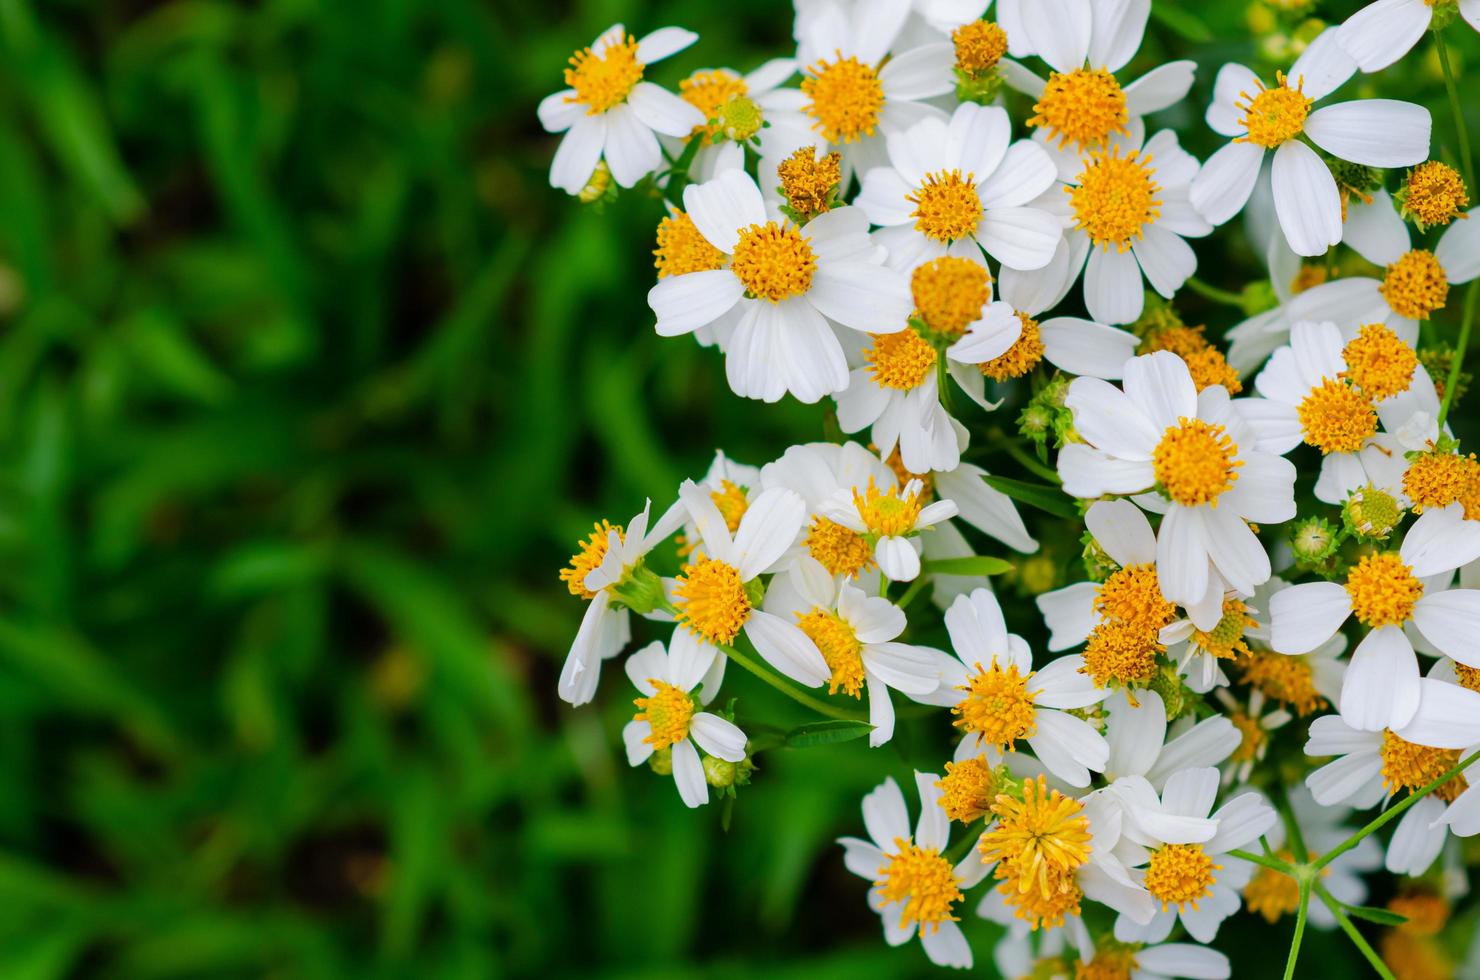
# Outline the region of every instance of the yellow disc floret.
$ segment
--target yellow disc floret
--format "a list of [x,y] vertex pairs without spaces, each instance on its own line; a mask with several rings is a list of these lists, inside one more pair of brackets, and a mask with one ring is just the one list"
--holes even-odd
[[853,489],[853,500],[858,513],[870,534],[881,536],[903,536],[913,531],[921,509],[921,491],[917,490],[903,495],[898,487],[890,487],[881,494],[871,476],[866,491],[861,494],[857,489]]
[[995,770],[984,757],[979,756],[956,762],[946,762],[946,774],[935,784],[943,791],[938,803],[945,811],[949,819],[969,825],[989,813],[997,795],[997,779]]
[[804,614],[798,613],[798,626],[817,646],[831,672],[828,693],[832,694],[841,689],[854,698],[861,696],[865,678],[861,655],[862,647],[852,627],[834,612],[819,607]]
[[1414,607],[1425,591],[1423,583],[1412,574],[1412,570],[1395,551],[1366,555],[1349,572],[1345,586],[1356,618],[1365,625],[1373,629],[1393,625],[1401,625],[1411,619]]
[[1108,70],[1080,68],[1067,73],[1052,72],[1034,108],[1034,114],[1028,121],[1028,126],[1045,127],[1061,148],[1091,148],[1104,144],[1113,133],[1126,134],[1129,116],[1124,92],[1114,76]]
[[1021,800],[1006,794],[999,794],[991,809],[998,821],[993,828],[981,836],[977,846],[984,863],[997,863],[994,877],[1014,881],[1019,892],[1037,891],[1045,900],[1061,889],[1065,877],[1088,861],[1092,848],[1089,820],[1080,801],[1048,788],[1045,776],[1024,780]]
[[825,517],[819,516],[813,519],[804,543],[810,555],[815,559],[832,575],[846,575],[853,578],[874,565],[872,550],[864,537],[851,529],[836,523]]
[[[1249,911],[1262,917],[1269,923],[1274,923],[1281,917],[1295,912],[1299,905],[1299,886],[1293,877],[1271,868],[1261,868],[1256,871],[1243,891],[1244,900]],[[1282,850],[1274,854],[1278,859],[1293,864],[1297,861],[1289,850]]]
[[917,313],[932,330],[953,337],[962,336],[968,326],[980,318],[992,295],[991,278],[982,264],[965,257],[946,256],[921,264],[911,275],[911,291]]
[[1472,519],[1480,518],[1480,462],[1474,454],[1464,455],[1454,453],[1428,452],[1411,461],[1403,477],[1403,488],[1417,514],[1428,508],[1442,508],[1456,502],[1464,503],[1465,517]]
[[1196,910],[1199,901],[1211,894],[1212,886],[1216,880],[1215,872],[1223,869],[1203,849],[1199,843],[1165,845],[1153,852],[1146,870],[1144,885],[1153,898],[1160,902],[1163,912],[1174,905],[1180,910],[1189,905]]
[[852,57],[843,58],[839,51],[834,61],[821,60],[807,69],[800,88],[810,101],[802,110],[815,120],[813,127],[831,143],[852,143],[873,134],[878,124],[885,100],[883,87],[875,70]]
[[639,710],[634,716],[634,720],[648,722],[652,733],[642,740],[660,750],[668,748],[686,739],[695,709],[695,702],[689,694],[679,688],[661,680],[649,679],[649,683],[657,690],[651,697],[639,697],[633,702]]
[[1241,655],[1250,653],[1244,634],[1258,624],[1249,614],[1248,607],[1241,599],[1231,597],[1224,600],[1221,619],[1211,630],[1194,629],[1189,642],[1195,648],[1210,654],[1219,659],[1234,659]]
[[748,86],[741,76],[727,69],[700,70],[679,83],[679,95],[702,113],[707,121],[694,129],[693,134],[700,136],[704,145],[710,145],[721,139],[724,127],[722,110],[731,100],[748,95]]
[[629,36],[609,44],[598,54],[588,47],[576,52],[569,60],[570,66],[564,71],[565,82],[574,92],[574,96],[566,96],[566,102],[586,104],[588,115],[596,115],[607,111],[624,102],[631,91],[643,77],[643,65],[637,60],[638,44],[635,38]]
[[1406,253],[1395,262],[1387,266],[1385,276],[1378,289],[1394,312],[1409,319],[1426,320],[1433,312],[1445,307],[1449,289],[1447,275],[1433,253],[1422,249],[1414,249]]
[[945,921],[956,921],[958,917],[953,914],[954,905],[963,898],[953,867],[935,848],[919,848],[908,839],[895,839],[896,853],[879,870],[879,878],[875,883],[881,904],[900,904],[900,928],[906,928],[918,922],[921,933],[933,932]]
[[1237,663],[1244,681],[1301,717],[1307,716],[1327,706],[1327,701],[1315,688],[1314,673],[1308,659],[1298,656],[1288,656],[1265,651],[1254,651]]
[[1120,621],[1141,630],[1153,633],[1172,621],[1176,607],[1162,596],[1154,562],[1123,566],[1110,575],[1098,588],[1094,601],[1094,609],[1107,619]]
[[1400,893],[1388,901],[1387,908],[1405,917],[1407,921],[1397,927],[1409,935],[1422,936],[1436,935],[1448,923],[1452,910],[1450,904],[1443,896],[1433,891],[1421,887]]
[[659,279],[693,272],[717,270],[723,267],[725,255],[701,234],[687,213],[678,211],[662,219],[658,227],[654,254]]
[[984,376],[1000,382],[1025,376],[1037,367],[1044,357],[1045,350],[1038,321],[1024,313],[1016,312],[1022,327],[1019,336],[1008,350],[997,357],[977,365]]
[[1147,335],[1138,352],[1143,353],[1165,350],[1178,354],[1186,365],[1198,392],[1215,385],[1222,385],[1232,396],[1242,392],[1242,385],[1237,372],[1228,363],[1224,355],[1204,337],[1205,326],[1178,325],[1159,329]]
[[1107,250],[1113,246],[1122,253],[1143,236],[1143,229],[1159,219],[1161,202],[1157,195],[1161,188],[1154,180],[1155,169],[1149,165],[1151,158],[1135,151],[1123,154],[1118,146],[1090,154],[1077,180],[1077,185],[1064,188],[1070,194],[1076,227],[1085,231],[1093,244]]
[[748,619],[753,608],[737,568],[722,561],[701,557],[698,561],[684,566],[677,579],[674,592],[678,621],[693,633],[714,644],[723,646],[731,644]]
[[1074,980],[1131,980],[1139,966],[1135,956],[1136,946],[1118,947],[1112,944],[1107,947],[1102,940],[1092,960],[1087,963],[1079,962],[1075,964]]
[[614,525],[603,519],[594,525],[593,530],[578,546],[578,551],[570,558],[569,566],[559,571],[559,578],[564,582],[572,595],[589,600],[597,594],[586,588],[584,583],[588,574],[600,566],[608,551],[610,531],[616,530],[620,540],[625,538],[622,525]]
[[1469,200],[1464,181],[1453,167],[1439,161],[1427,161],[1409,171],[1401,197],[1403,213],[1414,218],[1420,229],[1445,225],[1457,217],[1463,218]]
[[1167,428],[1153,453],[1153,466],[1156,479],[1171,500],[1184,506],[1215,505],[1219,497],[1236,483],[1243,461],[1237,458],[1238,448],[1221,425],[1183,417],[1178,424]]
[[1029,738],[1036,733],[1035,691],[1029,691],[1028,684],[1034,673],[1021,674],[1015,664],[1004,669],[995,660],[988,669],[977,664],[966,685],[956,687],[966,695],[951,711],[957,718],[952,722],[956,727],[977,736],[980,744],[994,746],[1003,751],[1010,751],[1019,739]]
[[1343,351],[1343,359],[1348,368],[1344,376],[1373,401],[1381,401],[1408,389],[1419,363],[1416,352],[1384,324],[1372,323],[1361,326],[1357,337],[1347,343]]
[[732,256],[731,269],[750,295],[774,303],[806,292],[810,287],[816,267],[816,258],[807,238],[796,227],[771,221],[764,224],[753,225],[741,231]]
[[1361,449],[1366,440],[1376,433],[1378,419],[1376,411],[1369,398],[1353,386],[1342,381],[1327,378],[1318,386],[1310,390],[1296,408],[1305,443],[1319,449],[1323,455],[1334,452],[1354,453]]
[[907,328],[893,333],[872,335],[872,344],[863,352],[872,380],[880,387],[902,391],[912,390],[922,385],[935,369],[938,356],[936,350],[913,329]]
[[1007,34],[998,24],[982,20],[973,20],[955,29],[951,34],[955,52],[955,67],[967,77],[976,78],[995,68],[1007,50]]
[[790,208],[800,217],[810,217],[828,211],[833,203],[833,195],[841,181],[841,155],[835,152],[817,158],[815,147],[807,146],[798,149],[778,165],[777,171],[783,193]]
[[1013,910],[1014,917],[1025,921],[1032,930],[1057,928],[1062,925],[1067,916],[1079,916],[1084,893],[1071,874],[1052,872],[1045,876],[1049,886],[1046,893],[1036,888],[1021,890],[1016,880],[1011,879],[1001,882],[995,889],[1003,898],[1004,904]]
[[915,219],[915,227],[922,235],[943,244],[963,238],[975,232],[983,214],[982,204],[972,174],[953,170],[928,173],[924,176],[920,186],[905,198],[916,206],[909,216]]
[[[1382,763],[1381,773],[1384,785],[1392,794],[1404,789],[1412,791],[1423,787],[1446,773],[1458,763],[1460,758],[1459,750],[1440,749],[1408,742],[1385,728],[1380,752]],[[1447,781],[1434,791],[1435,796],[1450,803],[1468,787],[1465,778],[1462,774]]]
[[1293,87],[1288,86],[1284,73],[1276,73],[1277,85],[1272,88],[1262,88],[1256,94],[1240,93],[1241,100],[1235,105],[1245,112],[1239,123],[1247,130],[1247,135],[1236,138],[1234,142],[1249,142],[1265,148],[1274,148],[1299,135],[1302,131],[1313,100],[1305,96],[1301,90],[1303,78]]
[[1117,684],[1125,686],[1145,686],[1155,676],[1158,654],[1164,651],[1155,631],[1149,631],[1139,626],[1119,620],[1105,620],[1092,629],[1083,654],[1083,665],[1079,670],[1091,678],[1097,687],[1104,688]]

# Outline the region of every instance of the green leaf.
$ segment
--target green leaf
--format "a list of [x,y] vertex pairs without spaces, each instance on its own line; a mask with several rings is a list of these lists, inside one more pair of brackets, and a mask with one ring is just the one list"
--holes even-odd
[[1214,36],[1210,28],[1194,15],[1184,10],[1164,4],[1152,4],[1151,14],[1171,31],[1187,40],[1200,43],[1212,40]]
[[1398,926],[1408,921],[1407,917],[1384,908],[1365,906],[1344,905],[1344,909],[1350,916],[1386,926]]
[[973,576],[989,576],[1003,574],[1013,569],[1013,564],[1003,559],[986,556],[975,555],[966,557],[930,560],[923,561],[922,571],[938,574]]
[[785,736],[785,746],[793,748],[804,748],[850,741],[867,735],[874,728],[870,723],[854,720],[841,719],[822,721],[803,725],[793,729]]
[[1074,520],[1079,520],[1080,516],[1077,506],[1058,488],[1042,484],[1037,484],[988,474],[981,477],[986,484],[1015,500],[1029,505],[1056,516]]

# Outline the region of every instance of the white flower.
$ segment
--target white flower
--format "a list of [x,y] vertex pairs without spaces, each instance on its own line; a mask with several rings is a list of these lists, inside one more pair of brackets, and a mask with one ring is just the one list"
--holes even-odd
[[[793,58],[773,58],[746,75],[729,68],[699,69],[679,84],[679,95],[709,120],[691,134],[702,141],[687,172],[697,181],[707,181],[727,169],[744,169],[744,143],[726,133],[726,108],[736,99],[747,99],[760,113],[750,124],[758,126],[752,137],[762,161],[760,176],[774,188],[776,164],[801,146],[824,145],[810,129],[810,121],[801,111],[802,97],[798,89],[781,87],[796,74],[798,66]],[[683,140],[667,140],[676,159],[682,152]]]
[[[709,493],[710,499],[718,510],[731,534],[735,533],[750,503],[761,491],[760,468],[735,462],[722,451],[717,450],[709,467],[696,486]],[[693,544],[699,540],[699,528],[685,510],[684,535],[685,547],[679,554],[686,554],[693,550]]]
[[939,802],[941,794],[936,774],[915,772],[922,812],[912,835],[903,793],[891,777],[863,799],[862,810],[869,841],[850,837],[840,838],[846,868],[873,884],[868,894],[869,906],[880,914],[887,944],[900,946],[918,933],[927,955],[937,965],[968,969],[973,965],[971,951],[953,913],[956,905],[963,897],[962,890],[979,882],[988,871],[973,851],[953,868],[941,855],[949,842],[950,822]]
[[1321,157],[1299,138],[1302,134],[1335,157],[1368,166],[1390,168],[1419,164],[1428,156],[1431,122],[1428,110],[1412,103],[1384,99],[1356,100],[1311,110],[1311,104],[1331,93],[1352,75],[1356,67],[1336,42],[1337,28],[1329,28],[1314,40],[1292,66],[1289,78],[1279,75],[1275,87],[1266,89],[1250,68],[1230,63],[1220,70],[1206,118],[1211,129],[1234,140],[1208,159],[1191,187],[1191,201],[1215,226],[1228,220],[1242,208],[1252,192],[1266,150],[1274,150],[1272,184],[1276,213],[1290,247],[1299,255],[1320,255],[1342,239],[1342,201],[1335,179]]
[[626,674],[644,696],[636,701],[638,712],[622,731],[630,766],[642,765],[656,750],[671,748],[672,776],[685,805],[692,808],[708,803],[707,781],[698,750],[728,762],[742,762],[746,757],[747,736],[739,727],[715,714],[699,710],[717,695],[718,684],[711,674],[723,667],[713,646],[687,645],[666,652],[660,642],[655,642],[634,653],[625,663]]
[[699,36],[677,27],[660,28],[638,41],[628,35],[618,23],[599,36],[590,47],[574,54],[564,76],[568,88],[543,99],[538,108],[539,121],[549,133],[565,133],[551,163],[550,184],[574,195],[586,185],[598,163],[604,157],[617,184],[628,188],[660,166],[663,156],[656,133],[677,137],[686,135],[705,122],[703,114],[677,96],[643,78],[645,67],[691,46]]
[[1480,633],[1480,589],[1449,589],[1454,570],[1480,556],[1480,522],[1465,521],[1461,503],[1440,509],[1429,509],[1408,528],[1398,551],[1366,555],[1349,571],[1346,583],[1320,582],[1297,584],[1274,594],[1270,600],[1271,645],[1277,653],[1304,654],[1329,640],[1353,613],[1370,630],[1354,651],[1344,679],[1339,706],[1343,720],[1356,729],[1371,731],[1404,726],[1413,718],[1419,704],[1419,671],[1412,640],[1406,631],[1410,624],[1431,645],[1462,662],[1480,664],[1474,640]]
[[947,350],[952,374],[973,399],[991,409],[997,406],[984,404],[985,377],[1000,383],[1026,376],[1044,360],[1068,374],[1118,380],[1140,341],[1133,333],[1082,318],[1065,316],[1038,321],[1032,315],[1005,302],[993,302],[986,308],[982,317],[969,325],[965,335]]
[[704,239],[730,258],[728,268],[690,272],[661,279],[647,294],[660,336],[677,336],[714,322],[739,305],[742,313],[726,345],[726,373],[732,389],[741,396],[777,401],[788,391],[808,404],[848,386],[848,369],[843,349],[828,320],[865,332],[888,333],[904,328],[911,299],[903,275],[883,266],[883,250],[869,243],[866,218],[855,208],[842,207],[818,216],[802,228],[768,218],[757,183],[742,171],[727,170],[709,182],[685,187],[685,210]]
[[1163,351],[1133,358],[1126,366],[1123,390],[1093,378],[1077,378],[1065,398],[1084,443],[1067,445],[1059,455],[1058,468],[1066,493],[1085,498],[1160,490],[1142,504],[1167,509],[1157,537],[1157,570],[1164,596],[1190,607],[1207,596],[1211,564],[1230,587],[1248,595],[1272,573],[1268,556],[1247,522],[1278,523],[1294,518],[1294,466],[1287,460],[1257,448],[1256,431],[1240,417],[1224,388],[1212,385],[1198,394],[1185,363],[1175,354]]
[[[1375,72],[1392,65],[1410,51],[1430,28],[1435,5],[1427,0],[1376,0],[1349,17],[1337,30],[1337,39],[1344,50],[1364,73]],[[1459,13],[1472,28],[1480,31],[1480,0],[1458,0]]]
[[1046,211],[1027,205],[1055,184],[1056,170],[1048,154],[1032,141],[1011,142],[1011,124],[1004,108],[966,103],[958,106],[948,122],[931,117],[887,138],[890,165],[866,171],[856,203],[875,225],[884,226],[874,237],[888,248],[890,265],[905,270],[947,254],[979,258],[978,245],[1000,263],[1018,269],[1040,269],[1050,261],[1062,235],[1058,219]]
[[830,670],[829,694],[841,692],[858,699],[866,688],[869,703],[870,745],[876,747],[889,741],[894,731],[895,715],[888,689],[893,688],[913,698],[935,692],[940,679],[933,651],[894,641],[906,628],[905,612],[884,597],[870,596],[844,581],[839,585],[813,562],[814,574],[774,578],[765,598],[765,610],[794,622],[815,642]]
[[1080,962],[1087,968],[1085,976],[1094,976],[1101,969],[1106,976],[1123,976],[1131,980],[1171,980],[1176,977],[1191,980],[1224,980],[1231,976],[1231,965],[1223,953],[1195,943],[1178,942],[1155,944],[1133,949],[1107,944],[1105,951],[1096,953],[1091,943],[1089,956],[1081,955]]
[[[1446,660],[1438,663],[1426,678],[1422,679],[1420,705],[1412,721],[1396,733],[1408,743],[1458,753],[1441,757],[1440,763],[1454,764],[1471,754],[1480,743],[1480,694],[1457,683],[1454,662]],[[1459,777],[1448,792],[1442,787],[1434,793],[1454,799],[1430,828],[1431,832],[1443,826],[1460,838],[1480,834],[1480,794],[1473,785],[1464,787],[1455,798],[1453,790],[1466,782]]]
[[946,411],[939,398],[938,351],[911,326],[897,332],[875,335],[863,352],[864,363],[850,372],[847,388],[836,396],[839,427],[849,434],[871,426],[871,439],[881,455],[888,456],[898,447],[904,467],[914,472],[955,470],[968,440],[967,430]]
[[924,504],[924,484],[918,479],[911,479],[901,492],[895,484],[881,491],[872,481],[863,493],[855,489],[849,495],[841,491],[823,506],[823,514],[831,520],[874,541],[873,557],[883,574],[893,581],[912,581],[920,572],[920,534],[958,513],[955,502],[944,498]]
[[1185,714],[1169,730],[1164,702],[1156,692],[1150,689],[1136,692],[1137,705],[1133,706],[1123,690],[1106,699],[1106,737],[1110,751],[1104,774],[1111,785],[1122,778],[1143,779],[1159,793],[1172,776],[1186,769],[1210,767],[1220,764],[1238,749],[1243,737],[1227,717],[1217,714],[1196,722]]
[[964,737],[955,754],[956,762],[985,754],[995,763],[1019,741],[1025,741],[1049,772],[1073,787],[1089,786],[1090,771],[1103,771],[1109,751],[1106,741],[1091,725],[1067,712],[1102,702],[1108,693],[1080,671],[1084,660],[1078,655],[1063,656],[1034,671],[1031,652],[1025,640],[1007,631],[999,604],[989,590],[981,588],[966,596],[958,596],[944,615],[955,657],[940,654],[941,683],[936,693],[919,699],[928,703],[952,706]]

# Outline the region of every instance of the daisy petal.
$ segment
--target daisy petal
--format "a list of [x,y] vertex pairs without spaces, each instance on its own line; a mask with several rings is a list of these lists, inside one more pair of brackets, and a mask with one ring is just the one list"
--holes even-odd
[[1364,165],[1385,168],[1410,166],[1424,161],[1429,154],[1431,119],[1428,109],[1408,102],[1384,99],[1369,99],[1326,106],[1310,114],[1306,121],[1304,131],[1317,145],[1340,158]]

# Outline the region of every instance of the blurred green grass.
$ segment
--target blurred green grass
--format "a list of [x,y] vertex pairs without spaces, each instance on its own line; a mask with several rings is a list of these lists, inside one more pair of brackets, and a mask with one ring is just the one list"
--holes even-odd
[[[174,0],[0,0],[0,806],[0,976],[28,980],[68,977],[472,977],[581,974],[664,976],[926,975],[919,949],[888,950],[830,839],[858,831],[857,799],[879,779],[944,759],[939,726],[903,726],[895,747],[870,754],[859,743],[767,757],[724,834],[715,809],[685,812],[667,781],[625,765],[616,732],[631,709],[616,670],[594,708],[575,713],[554,699],[554,681],[581,610],[554,575],[593,518],[626,519],[647,496],[666,506],[680,477],[701,473],[716,446],[749,463],[823,433],[814,407],[741,403],[729,393],[714,353],[652,336],[645,304],[656,202],[630,195],[598,215],[548,189],[544,174],[556,141],[537,129],[533,105],[557,86],[566,56],[616,19],[638,33],[672,22],[695,28],[704,40],[658,74],[666,83],[701,65],[749,66],[789,50],[790,6],[779,0],[740,5],[600,0],[571,4]],[[1212,20],[1216,39],[1197,49],[1204,91],[1218,62],[1245,55],[1235,11],[1185,5]],[[791,706],[737,673],[728,684],[746,718],[801,722]],[[1145,57],[1190,46],[1158,21]],[[987,972],[991,927],[968,927]],[[1191,108],[1168,112],[1168,122],[1198,130]]]

